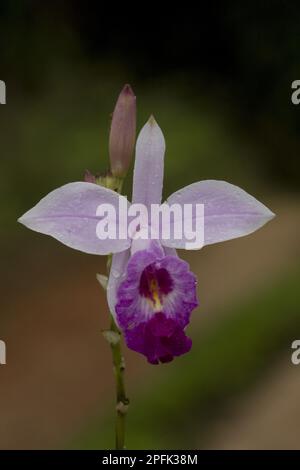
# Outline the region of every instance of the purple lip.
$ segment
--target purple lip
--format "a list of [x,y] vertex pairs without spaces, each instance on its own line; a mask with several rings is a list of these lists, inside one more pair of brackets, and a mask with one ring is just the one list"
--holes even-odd
[[133,329],[126,332],[126,340],[128,347],[145,355],[149,363],[154,364],[170,362],[176,356],[182,355],[190,350],[192,345],[192,340],[186,336],[183,330],[175,320],[166,317],[164,313],[158,312],[153,315],[147,322],[143,322]]
[[128,347],[145,355],[150,363],[169,362],[176,356],[182,355],[190,350],[192,342],[185,334],[184,330],[189,322],[191,312],[198,304],[196,296],[196,278],[190,271],[187,263],[175,256],[165,256],[163,250],[153,247],[147,250],[140,250],[131,257],[127,267],[126,279],[120,284],[117,294],[117,301],[116,310],[118,322],[124,333]]

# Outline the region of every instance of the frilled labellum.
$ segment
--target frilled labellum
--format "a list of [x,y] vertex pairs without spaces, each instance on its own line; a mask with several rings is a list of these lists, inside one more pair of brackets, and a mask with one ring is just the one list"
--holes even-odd
[[145,355],[150,363],[155,364],[169,362],[176,356],[182,355],[190,350],[192,343],[191,339],[187,337],[184,331],[189,322],[191,312],[198,305],[196,293],[196,277],[189,269],[188,264],[174,255],[167,255],[163,248],[155,241],[149,243],[148,249],[137,251],[129,260],[126,271],[126,278],[120,285],[117,292],[116,314],[118,323],[124,332],[128,347]]

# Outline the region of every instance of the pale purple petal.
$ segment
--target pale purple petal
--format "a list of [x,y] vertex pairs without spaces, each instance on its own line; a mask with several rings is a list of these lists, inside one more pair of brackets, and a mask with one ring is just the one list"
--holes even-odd
[[[167,203],[170,205],[179,203],[183,209],[185,204],[191,204],[194,208],[196,204],[204,204],[204,245],[207,245],[228,240],[247,235],[257,230],[274,217],[274,214],[264,205],[252,196],[240,188],[227,182],[215,180],[208,180],[192,184],[176,192],[168,198]],[[184,235],[181,240],[177,240],[172,237],[168,240],[162,240],[163,245],[176,248],[186,248],[187,239]],[[195,225],[196,218],[194,212],[193,219]],[[171,236],[173,233],[173,227],[171,227]],[[183,224],[188,221],[183,219]]]
[[130,249],[129,249],[122,252],[114,254],[112,258],[112,262],[110,272],[107,288],[107,299],[110,311],[116,321],[117,321],[115,310],[115,308],[117,301],[117,291],[121,282],[125,280],[126,274],[126,270],[129,258],[130,258]]
[[53,191],[46,196],[34,207],[23,215],[18,221],[27,227],[35,231],[52,236],[64,244],[70,247],[87,253],[103,255],[120,252],[126,250],[130,245],[130,239],[108,239],[102,240],[97,237],[96,231],[97,223],[104,218],[96,215],[97,209],[101,204],[109,204],[116,209],[116,228],[117,234],[119,229],[118,218],[118,210],[120,197],[124,199],[124,203],[126,203],[126,198],[117,194],[118,193],[95,184],[84,182],[74,182],[61,187]]
[[149,209],[151,204],[161,204],[162,195],[164,163],[165,143],[163,133],[152,116],[142,129],[138,137],[136,147],[136,153],[133,184],[133,203],[142,203]]

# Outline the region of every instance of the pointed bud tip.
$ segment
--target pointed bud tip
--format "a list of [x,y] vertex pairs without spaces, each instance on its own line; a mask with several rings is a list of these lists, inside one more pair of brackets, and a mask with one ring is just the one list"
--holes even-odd
[[135,98],[134,92],[133,91],[130,85],[131,84],[125,84],[123,88],[121,93],[123,93],[125,95],[129,95]]

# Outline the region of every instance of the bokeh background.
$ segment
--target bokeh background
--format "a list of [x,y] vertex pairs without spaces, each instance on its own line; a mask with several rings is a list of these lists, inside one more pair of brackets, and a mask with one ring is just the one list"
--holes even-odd
[[[131,402],[128,418],[127,444],[128,448],[225,449],[300,448],[300,368],[291,363],[291,342],[300,338],[299,195],[300,108],[291,103],[291,82],[299,78],[299,1],[243,2],[229,1],[220,5],[206,2],[197,10],[181,3],[165,13],[154,3],[113,5],[112,11],[100,1],[0,1],[0,79],[7,83],[7,105],[0,105],[0,203],[1,221],[0,338],[7,343],[7,365],[0,367],[0,449],[76,448],[113,448],[114,383],[109,348],[100,332],[109,325],[105,296],[94,275],[105,270],[105,259],[73,251],[50,238],[34,233],[17,224],[16,219],[52,189],[71,181],[82,180],[84,170],[103,171],[108,167],[108,140],[110,116],[120,89],[129,81],[137,96],[139,129],[153,112],[166,137],[165,195],[196,180],[208,178],[224,179],[242,187],[269,206],[278,216],[258,232],[245,238],[203,248],[199,253],[182,254],[198,276],[200,307],[195,311],[188,331],[194,342],[191,353],[163,366],[149,366],[143,357],[125,349],[127,369],[126,383]],[[130,195],[130,176],[126,188]]]

